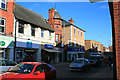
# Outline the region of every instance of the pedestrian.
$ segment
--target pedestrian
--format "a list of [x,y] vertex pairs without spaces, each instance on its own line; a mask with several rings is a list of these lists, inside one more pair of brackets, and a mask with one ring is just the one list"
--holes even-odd
[[48,56],[48,64],[50,64],[50,56]]
[[109,55],[108,62],[108,69],[111,69],[112,59]]

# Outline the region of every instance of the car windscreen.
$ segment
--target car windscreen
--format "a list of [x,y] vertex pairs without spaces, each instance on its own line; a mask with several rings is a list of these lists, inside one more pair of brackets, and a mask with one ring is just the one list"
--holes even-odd
[[84,60],[78,59],[80,60],[75,60],[74,63],[84,63]]
[[31,64],[19,64],[14,67],[10,68],[11,69],[7,71],[9,72],[22,73],[27,74],[31,73],[35,65]]

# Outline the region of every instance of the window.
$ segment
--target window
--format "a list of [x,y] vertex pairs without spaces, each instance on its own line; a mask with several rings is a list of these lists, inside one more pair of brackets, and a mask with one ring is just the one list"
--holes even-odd
[[41,30],[41,37],[44,37],[44,30]]
[[81,39],[82,37],[82,31],[81,33]]
[[41,73],[45,71],[44,65],[38,65],[35,69],[35,71],[33,72],[40,71],[40,73]]
[[59,28],[57,25],[56,28]]
[[48,72],[49,71],[52,69],[52,66],[51,66],[47,64],[45,65]]
[[81,45],[83,45],[83,41],[81,41]]
[[60,40],[59,39],[59,34],[56,34],[56,41]]
[[76,39],[74,39],[74,45],[76,48]]
[[78,38],[79,36],[79,30],[78,32]]
[[80,40],[78,40],[78,45],[79,47]]
[[76,35],[76,31],[74,27],[74,35]]
[[5,33],[5,19],[1,18],[0,19],[0,33]]
[[0,0],[0,8],[5,9],[6,9],[6,0]]
[[49,36],[51,36],[51,32],[49,32]]
[[19,25],[18,29],[19,27],[18,32],[20,33],[24,33],[24,24],[23,23],[19,23]]
[[35,36],[35,28],[33,27],[31,27],[31,36]]

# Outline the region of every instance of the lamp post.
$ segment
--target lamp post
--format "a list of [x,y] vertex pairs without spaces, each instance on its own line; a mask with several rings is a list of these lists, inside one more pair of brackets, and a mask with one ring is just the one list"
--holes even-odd
[[[114,17],[113,4],[113,0],[108,0],[109,8],[112,22],[112,39],[113,43],[112,41],[113,49],[113,72],[114,80],[117,80],[117,76],[116,63],[116,54],[115,41],[115,28],[114,21]],[[104,0],[88,0],[92,3],[102,1],[106,1]]]
[[14,40],[15,38],[14,43],[14,61],[16,61],[16,29],[17,23],[17,19],[15,17],[15,31]]

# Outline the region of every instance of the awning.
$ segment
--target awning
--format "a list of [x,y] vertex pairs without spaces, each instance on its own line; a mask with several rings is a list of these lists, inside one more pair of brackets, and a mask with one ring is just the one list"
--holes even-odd
[[49,52],[56,52],[61,53],[61,51],[59,51],[51,49],[52,50],[48,49],[42,49]]

